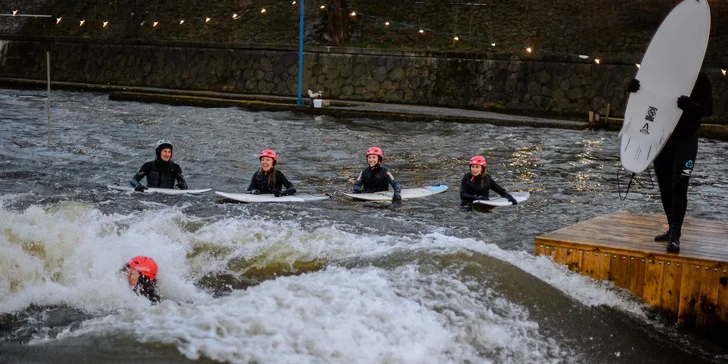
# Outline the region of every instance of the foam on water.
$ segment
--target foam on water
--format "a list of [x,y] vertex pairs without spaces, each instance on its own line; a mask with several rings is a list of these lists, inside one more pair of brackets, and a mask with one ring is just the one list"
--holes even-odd
[[308,363],[324,362],[371,363],[377,362],[400,363],[496,362],[501,363],[545,362],[568,362],[576,359],[571,352],[560,348],[556,342],[541,335],[537,324],[528,320],[528,311],[493,294],[481,295],[453,277],[424,275],[414,266],[408,265],[389,271],[371,267],[348,270],[334,267],[318,272],[268,281],[244,291],[236,291],[225,297],[199,305],[179,305],[168,301],[150,310],[134,310],[85,322],[79,330],[67,333],[59,337],[106,333],[133,335],[143,342],[168,343],[175,345],[187,358],[196,359],[202,356],[216,360],[236,363],[257,362],[285,362]]

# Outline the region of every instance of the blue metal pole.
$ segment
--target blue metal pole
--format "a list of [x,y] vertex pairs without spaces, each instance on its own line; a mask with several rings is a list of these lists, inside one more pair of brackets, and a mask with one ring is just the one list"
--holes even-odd
[[298,80],[298,93],[297,106],[303,106],[302,98],[303,72],[303,58],[304,36],[304,0],[300,0],[300,13],[299,36],[299,57]]

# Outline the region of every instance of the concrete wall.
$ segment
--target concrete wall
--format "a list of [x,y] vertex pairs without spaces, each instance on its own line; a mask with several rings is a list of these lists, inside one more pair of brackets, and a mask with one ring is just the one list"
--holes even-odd
[[[482,109],[504,109],[523,112],[586,115],[591,109],[604,114],[607,102],[612,104],[612,114],[621,114],[625,106],[625,86],[636,71],[636,66],[607,60],[598,65],[588,61],[580,63],[544,55],[520,58],[511,55],[483,54],[422,53],[342,48],[308,47],[305,54],[304,89],[324,90],[325,96],[338,99],[435,105]],[[296,95],[298,54],[295,48],[287,46],[241,46],[195,43],[145,42],[120,42],[77,39],[5,37],[6,41],[0,56],[0,77],[45,79],[45,50],[51,51],[52,79],[58,81],[258,94]],[[727,120],[728,80],[716,69],[707,69],[713,88],[715,103],[714,120]]]

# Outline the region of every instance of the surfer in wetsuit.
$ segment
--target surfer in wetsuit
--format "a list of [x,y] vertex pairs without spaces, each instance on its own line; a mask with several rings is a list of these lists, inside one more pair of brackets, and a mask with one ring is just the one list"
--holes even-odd
[[461,205],[465,206],[470,205],[476,200],[488,200],[491,189],[512,203],[512,205],[516,205],[517,201],[493,180],[490,175],[486,174],[487,161],[484,157],[477,155],[471,158],[469,162],[470,171],[463,176],[461,183],[460,195],[461,199]]
[[150,300],[154,305],[161,300],[158,292],[156,276],[158,272],[158,267],[156,263],[152,258],[144,256],[134,256],[122,267],[122,271],[126,274],[128,282],[133,291],[139,295],[143,296]]
[[391,185],[394,191],[392,203],[398,204],[401,203],[401,188],[399,184],[394,178],[387,168],[380,166],[383,159],[383,152],[381,148],[377,147],[371,147],[366,151],[365,155],[369,166],[362,171],[355,182],[352,188],[353,193],[368,193],[384,191],[388,191],[389,185]]
[[[158,140],[155,150],[156,157],[155,160],[147,162],[143,165],[134,177],[130,180],[130,184],[134,187],[135,191],[141,192],[145,190],[149,187],[173,189],[176,181],[178,189],[186,190],[188,187],[182,175],[182,170],[180,166],[171,160],[173,152],[173,145],[166,139]],[[145,176],[147,179],[147,187],[140,182]]]
[[[276,152],[270,149],[265,149],[260,153],[259,157],[261,168],[255,172],[247,189],[247,193],[252,194],[272,194],[276,197],[294,195],[296,192],[294,185],[287,179],[283,173],[275,168],[277,161],[277,156]],[[281,189],[285,186],[285,190]]]
[[[711,84],[706,74],[700,72],[690,96],[682,95],[677,100],[677,105],[683,112],[674,130],[663,148],[654,160],[654,168],[660,191],[661,200],[669,226],[669,230],[654,237],[655,242],[667,242],[667,252],[679,253],[680,248],[681,226],[682,226],[687,206],[687,193],[689,182],[696,158],[698,146],[698,134],[701,123],[701,117],[707,117],[713,114],[713,102]],[[628,87],[628,92],[638,92],[640,85],[639,79],[632,79]]]

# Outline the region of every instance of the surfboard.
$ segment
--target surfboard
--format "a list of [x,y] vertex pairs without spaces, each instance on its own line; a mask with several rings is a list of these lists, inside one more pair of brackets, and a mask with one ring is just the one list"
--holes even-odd
[[215,191],[215,194],[230,199],[241,202],[250,203],[270,203],[293,202],[308,202],[330,200],[330,196],[326,195],[297,194],[292,196],[286,196],[276,197],[271,194],[260,194],[234,193],[230,193]]
[[[479,200],[473,201],[473,204],[483,205],[495,207],[511,206],[513,204],[505,198],[498,196],[499,197],[492,198],[488,200]],[[514,192],[510,194],[516,199],[519,204],[529,199],[531,194],[528,192]]]
[[[403,200],[405,199],[420,198],[444,192],[449,188],[445,185],[439,185],[435,186],[428,186],[419,188],[405,189],[401,189],[401,196]],[[358,200],[375,201],[391,201],[394,193],[393,191],[381,191],[383,192],[367,193],[361,193],[357,194],[351,193],[346,193],[345,195]]]
[[707,0],[684,0],[671,11],[662,23],[653,37],[643,58],[635,78],[640,81],[640,90],[630,95],[627,105],[623,126],[620,132],[621,142],[621,162],[625,169],[634,173],[639,173],[645,170],[656,157],[669,138],[682,114],[682,110],[677,107],[677,99],[682,95],[690,95],[698,76],[706,50],[710,31],[710,10]]
[[[169,195],[197,194],[207,192],[213,189],[194,189],[181,190],[177,189],[157,188],[148,188],[142,193],[157,193]],[[126,187],[113,185],[107,185],[109,189],[127,192],[135,192],[134,188],[130,187]]]

